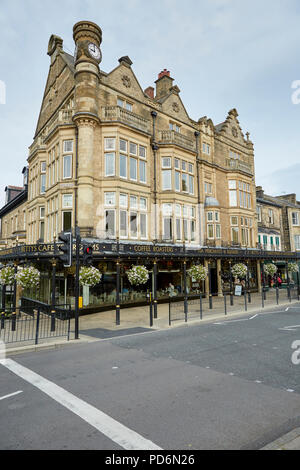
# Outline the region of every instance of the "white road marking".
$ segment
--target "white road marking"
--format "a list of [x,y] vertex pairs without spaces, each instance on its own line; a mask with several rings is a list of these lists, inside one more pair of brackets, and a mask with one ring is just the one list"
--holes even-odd
[[285,391],[292,393],[295,391],[292,389],[288,389]]
[[163,450],[151,441],[144,438],[132,430],[128,428],[93,406],[87,403],[50,381],[46,379],[27,368],[10,359],[2,359],[0,363],[5,367],[49,396],[63,406],[78,416],[110,439],[126,450]]
[[261,314],[255,314],[255,315],[249,318],[238,319],[234,320],[229,320],[222,322],[215,322],[214,325],[225,325],[230,323],[241,322],[248,321],[253,319],[259,316]]
[[22,391],[18,391],[13,393],[0,397],[0,401],[11,397],[14,396],[18,395],[19,394],[24,392]]
[[279,330],[286,331],[294,331],[298,328],[300,328],[300,325],[290,325],[292,326],[288,326],[281,328],[279,328]]

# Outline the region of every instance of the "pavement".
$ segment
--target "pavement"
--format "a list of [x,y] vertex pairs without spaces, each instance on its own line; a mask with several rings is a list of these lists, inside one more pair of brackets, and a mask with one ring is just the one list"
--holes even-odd
[[[70,342],[63,338],[52,338],[37,345],[25,343],[21,346],[14,344],[6,345],[6,356],[13,356],[30,352],[69,347],[75,344],[80,345],[124,337],[144,334],[148,335],[159,330],[171,330],[175,328],[212,323],[221,325],[225,321],[235,321],[246,316],[253,318],[261,313],[266,313],[274,310],[287,311],[300,304],[294,298],[291,303],[287,298],[285,291],[280,292],[279,306],[276,302],[275,291],[267,292],[267,298],[262,309],[262,299],[260,294],[252,295],[251,303],[247,305],[246,312],[244,298],[235,298],[233,307],[227,298],[227,313],[225,317],[224,299],[220,298],[213,298],[213,307],[211,311],[207,301],[203,300],[203,319],[200,320],[200,310],[197,304],[190,306],[190,315],[186,324],[181,304],[172,304],[173,317],[178,319],[169,326],[169,304],[158,304],[158,318],[153,320],[153,327],[150,326],[149,306],[125,309],[121,310],[121,324],[117,326],[115,320],[115,311],[109,311],[80,317],[80,340],[74,340],[74,320],[72,320]],[[300,428],[298,427],[263,447],[262,450],[300,450]],[[2,357],[5,355],[2,347]],[[0,346],[0,358],[1,356],[1,344]]]

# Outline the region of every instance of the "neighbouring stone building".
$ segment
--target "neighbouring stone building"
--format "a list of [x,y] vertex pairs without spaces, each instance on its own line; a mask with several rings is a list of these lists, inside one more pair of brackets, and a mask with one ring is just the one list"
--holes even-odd
[[[74,269],[64,270],[59,262],[54,243],[59,233],[79,227],[82,239],[94,244],[94,262],[103,272],[101,285],[91,291],[86,305],[113,305],[115,301],[116,265],[121,263],[121,290],[123,303],[144,301],[144,293],[131,291],[125,272],[134,263],[146,264],[153,278],[146,287],[152,291],[156,302],[166,296],[169,283],[173,284],[179,296],[183,288],[183,268],[200,261],[210,268],[210,278],[205,284],[205,291],[220,295],[224,286],[222,279],[232,263],[242,261],[249,263],[251,289],[260,289],[260,262],[266,258],[287,259],[293,253],[283,253],[281,237],[278,246],[275,237],[270,245],[272,252],[262,251],[258,245],[254,164],[254,148],[248,133],[243,134],[236,109],[230,110],[224,122],[216,125],[206,116],[193,121],[180,98],[180,90],[168,70],[160,71],[154,87],[141,88],[128,56],[121,57],[113,70],[107,73],[100,69],[102,32],[96,24],[82,20],[73,27],[75,52],[73,57],[63,50],[63,40],[55,35],[51,36],[48,47],[50,67],[33,142],[29,148],[28,165],[28,181],[12,205],[6,204],[0,213],[2,220],[2,240],[10,250],[0,252],[1,261],[30,259],[39,264],[44,277],[43,300],[49,301],[50,291],[49,273],[55,265],[57,281],[57,300],[63,302],[74,300]],[[189,280],[189,292],[200,289]],[[276,211],[274,230],[280,233]],[[292,243],[287,247],[293,251]]]

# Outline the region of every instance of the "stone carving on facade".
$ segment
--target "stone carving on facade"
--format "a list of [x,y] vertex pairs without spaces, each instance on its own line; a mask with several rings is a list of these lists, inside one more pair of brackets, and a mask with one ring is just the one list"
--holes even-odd
[[177,113],[179,112],[179,107],[178,103],[174,102],[172,105],[172,109]]
[[232,129],[232,133],[233,137],[237,138],[238,136],[238,132],[236,128],[237,127],[233,127]]
[[123,85],[127,88],[130,88],[131,86],[131,80],[127,75],[123,75],[122,77],[122,81]]

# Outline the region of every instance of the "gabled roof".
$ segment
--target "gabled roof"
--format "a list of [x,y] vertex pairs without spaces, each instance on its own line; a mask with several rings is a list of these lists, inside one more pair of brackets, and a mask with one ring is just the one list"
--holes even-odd
[[27,187],[25,187],[22,192],[21,192],[14,198],[4,206],[0,209],[0,218],[1,218],[8,213],[20,205],[27,200],[28,192],[28,191]]

